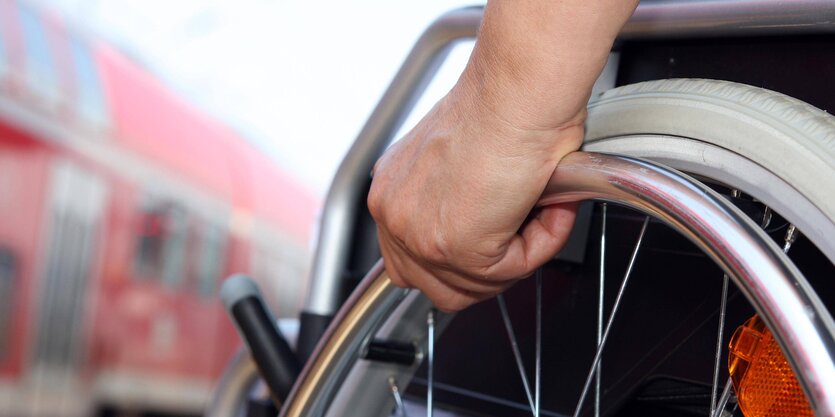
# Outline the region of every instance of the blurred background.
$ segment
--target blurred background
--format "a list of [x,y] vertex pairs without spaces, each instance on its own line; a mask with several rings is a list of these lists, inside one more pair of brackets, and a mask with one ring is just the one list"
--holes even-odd
[[[0,416],[200,415],[225,364],[240,343],[215,294],[223,278],[233,273],[248,273],[259,281],[274,312],[281,318],[295,318],[305,294],[317,215],[338,163],[420,32],[441,13],[470,3],[456,0],[320,2],[293,0],[41,0],[0,0],[0,295]],[[472,47],[465,44],[454,52],[405,127],[409,127],[454,83]]]

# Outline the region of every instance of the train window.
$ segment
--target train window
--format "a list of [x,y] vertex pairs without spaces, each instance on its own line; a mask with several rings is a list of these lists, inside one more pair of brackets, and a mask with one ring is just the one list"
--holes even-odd
[[225,237],[221,228],[213,224],[207,223],[202,230],[202,235],[199,241],[199,250],[197,256],[197,263],[196,267],[197,277],[197,289],[199,293],[204,296],[211,296],[214,294],[216,285],[219,280],[224,265]]
[[28,88],[49,101],[54,101],[58,98],[59,90],[59,84],[55,66],[49,45],[47,34],[44,26],[38,15],[32,10],[18,2],[18,13],[23,34],[25,54],[25,78]]
[[177,287],[182,283],[185,272],[185,265],[188,235],[188,219],[184,210],[181,207],[171,206],[166,217],[166,234],[163,251],[161,277],[163,282],[171,287]]
[[159,279],[167,285],[173,287],[179,286],[183,279],[187,245],[188,219],[184,209],[170,204],[145,204],[142,210],[140,228],[138,236],[136,262],[136,272],[138,277],[145,278]]
[[162,248],[164,237],[165,215],[161,210],[146,209],[142,211],[138,235],[136,265],[136,272],[137,276],[144,278],[158,275],[160,268],[162,256]]
[[83,42],[79,39],[74,37],[71,42],[71,52],[74,71],[76,79],[76,108],[79,115],[83,120],[96,125],[102,125],[107,121],[106,106],[104,95],[102,90],[96,65],[88,45]]
[[15,282],[16,268],[16,262],[14,254],[6,248],[0,248],[0,359],[4,358],[8,353],[10,332],[11,332],[10,326],[14,317],[12,309],[14,304],[12,301],[14,300],[13,287]]

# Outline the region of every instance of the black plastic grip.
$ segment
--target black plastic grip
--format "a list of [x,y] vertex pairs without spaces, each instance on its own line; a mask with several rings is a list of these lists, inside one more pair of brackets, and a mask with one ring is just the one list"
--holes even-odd
[[418,351],[415,345],[411,343],[399,342],[395,341],[379,340],[374,339],[366,348],[363,357],[368,360],[390,363],[394,363],[409,366],[415,363],[418,355]]
[[262,377],[272,393],[275,400],[280,404],[288,395],[301,369],[298,359],[286,340],[276,326],[276,322],[266,307],[254,282],[246,276],[236,275],[226,280],[221,289],[221,296],[242,338],[245,342]]
[[300,319],[300,326],[297,344],[298,357],[305,363],[313,353],[319,341],[326,331],[333,317],[332,315],[323,315],[312,313],[302,312]]

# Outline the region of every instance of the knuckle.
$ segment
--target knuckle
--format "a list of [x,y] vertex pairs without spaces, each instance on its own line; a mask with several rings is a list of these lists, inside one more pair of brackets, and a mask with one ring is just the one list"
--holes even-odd
[[379,186],[375,186],[375,182],[372,182],[372,185],[369,191],[367,199],[367,206],[371,215],[374,219],[379,221],[382,217],[383,209],[383,204],[382,191]]
[[465,272],[471,277],[475,279],[484,281],[489,282],[496,281],[496,275],[494,269],[494,262],[483,262],[483,261],[473,265],[470,265]]
[[456,251],[454,245],[447,239],[443,233],[433,233],[426,236],[422,237],[417,248],[419,254],[432,264],[439,265],[450,265],[455,258],[454,254]]

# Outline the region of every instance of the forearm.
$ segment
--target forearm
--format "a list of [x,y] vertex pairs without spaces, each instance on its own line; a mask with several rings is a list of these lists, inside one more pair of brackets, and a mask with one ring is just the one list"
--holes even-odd
[[534,130],[554,130],[582,123],[590,90],[605,64],[612,45],[618,33],[637,5],[638,0],[490,0],[487,5],[478,41],[470,61],[456,89],[496,116],[516,128]]

